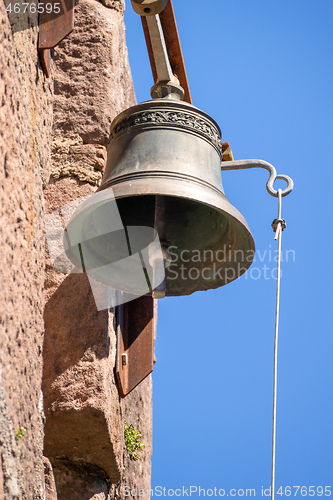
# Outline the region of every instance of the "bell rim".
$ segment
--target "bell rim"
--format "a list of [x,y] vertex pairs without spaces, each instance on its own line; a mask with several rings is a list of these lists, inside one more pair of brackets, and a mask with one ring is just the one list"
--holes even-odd
[[[76,219],[81,218],[87,209],[92,209],[94,205],[98,206],[113,199],[117,200],[136,197],[149,196],[158,196],[175,197],[198,202],[203,204],[221,213],[229,219],[233,219],[234,223],[242,232],[246,237],[246,251],[253,252],[253,258],[243,261],[242,266],[234,277],[228,278],[223,282],[210,283],[210,287],[197,289],[183,289],[179,292],[175,290],[170,293],[166,292],[166,296],[183,296],[192,294],[195,291],[205,291],[209,289],[216,289],[226,285],[243,275],[251,265],[254,259],[255,247],[254,240],[248,225],[245,219],[239,211],[232,205],[224,194],[216,189],[212,190],[205,186],[199,185],[192,181],[186,182],[186,186],[178,180],[172,179],[163,179],[163,189],[158,187],[159,182],[162,178],[150,178],[149,186],[146,179],[135,179],[124,181],[111,185],[105,185],[100,188],[78,208],[69,222],[68,226]],[[112,192],[112,196],[108,196],[107,192],[110,188]],[[200,199],[195,193],[199,188]],[[179,185],[183,185],[184,190],[182,193]]]
[[[253,258],[255,251],[255,243],[250,229],[243,215],[230,203],[225,194],[215,188],[212,190],[201,185],[199,186],[201,195],[205,190],[207,197],[212,201],[195,198],[187,195],[198,185],[196,182],[188,181],[186,184],[186,193],[181,194],[176,192],[176,186],[179,187],[179,181],[175,182],[175,179],[163,179],[163,189],[153,188],[154,184],[158,184],[161,178],[150,178],[149,187],[146,181],[137,178],[135,180],[119,183],[107,187],[112,189],[115,199],[126,198],[130,198],[136,196],[165,196],[182,198],[183,199],[196,201],[204,204],[218,211],[224,215],[233,219],[238,227],[243,227],[247,233],[249,245],[248,250],[253,252]],[[228,284],[243,275],[252,264],[252,259],[243,264],[239,274],[233,278],[227,280],[222,284],[217,284],[215,287],[210,285],[209,289],[215,289]],[[170,296],[177,296],[189,295],[194,292],[189,291],[188,293],[174,293]],[[136,185],[135,192],[130,193],[130,188]],[[123,188],[125,192],[121,195]],[[100,192],[104,191],[104,185],[103,188]],[[168,192],[168,183],[170,186]],[[220,206],[215,203],[221,203]],[[167,292],[165,296],[169,296]]]
[[[157,178],[150,178],[149,186],[145,178],[135,178],[125,181],[123,180],[115,183],[115,179],[107,184],[102,186],[78,207],[68,224],[70,224],[74,219],[83,214],[84,211],[92,206],[107,202],[108,198],[101,196],[106,191],[111,188],[113,194],[112,199],[127,198],[145,196],[163,196],[176,197],[199,202],[219,211],[225,215],[232,217],[237,223],[243,225],[248,233],[252,244],[250,250],[255,250],[255,243],[250,229],[245,218],[229,201],[225,194],[218,190],[213,186],[207,184],[210,188],[199,183],[200,193],[204,192],[210,199],[204,200],[187,195],[194,190],[198,183],[191,180],[187,180],[186,185],[186,193],[177,192],[177,187],[179,187],[179,181],[174,178],[163,178],[163,189],[159,187],[161,176]],[[220,205],[221,199],[223,203]]]
[[[180,198],[197,201],[213,208],[219,209],[221,213],[229,215],[244,226],[252,239],[254,248],[254,242],[251,231],[244,216],[231,204],[225,194],[215,187],[196,178],[191,179],[187,176],[182,177],[182,181],[186,180],[186,192],[177,192],[177,187],[179,187],[179,182],[180,174],[169,176],[164,173],[155,177],[149,176],[149,186],[147,182],[147,174],[139,179],[137,175],[126,175],[113,179],[106,184],[101,186],[97,191],[99,193],[111,188],[114,195],[114,199],[127,198],[135,196],[167,196]],[[204,191],[209,198],[214,197],[214,202],[207,201],[187,195],[188,192],[193,192],[195,187],[199,187],[202,193]],[[163,178],[163,188],[159,187],[160,182]],[[223,200],[223,206],[218,206],[221,199]],[[132,191],[133,186],[136,187]]]

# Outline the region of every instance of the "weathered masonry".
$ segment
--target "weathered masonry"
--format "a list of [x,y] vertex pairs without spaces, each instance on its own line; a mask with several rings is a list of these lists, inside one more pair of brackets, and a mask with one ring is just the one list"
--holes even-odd
[[[117,352],[115,309],[98,311],[86,276],[82,274],[61,274],[53,269],[45,243],[45,222],[48,215],[76,199],[94,192],[99,184],[105,164],[107,142],[111,122],[116,115],[136,102],[127,56],[123,18],[124,0],[80,0],[75,7],[75,29],[50,54],[49,77],[44,71],[38,53],[39,20],[37,12],[10,12],[10,0],[0,1],[0,244],[1,251],[0,280],[0,499],[94,500],[120,498],[121,485],[149,489],[152,422],[150,375],[123,399],[114,374]],[[143,436],[144,449],[140,453],[142,460],[131,461],[124,447],[124,424],[132,424]],[[156,314],[151,302],[142,301],[126,312],[129,323],[135,328],[148,313],[150,332],[154,330]]]

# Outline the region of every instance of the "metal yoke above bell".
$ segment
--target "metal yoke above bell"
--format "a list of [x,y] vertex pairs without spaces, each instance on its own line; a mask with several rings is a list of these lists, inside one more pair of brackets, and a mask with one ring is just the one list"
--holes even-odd
[[[136,271],[131,265],[129,257],[139,253],[145,276],[151,276],[149,266],[153,266],[151,258],[142,258],[146,248],[155,239],[153,230],[146,232],[140,228],[154,228],[158,232],[164,258],[168,261],[165,270],[165,296],[187,295],[200,290],[216,288],[231,282],[245,272],[254,259],[254,242],[245,219],[228,201],[223,191],[221,176],[222,147],[220,130],[215,121],[202,111],[187,103],[168,99],[156,99],[132,107],[119,114],[112,123],[107,155],[106,170],[99,191],[83,203],[67,226],[68,246],[66,252],[71,261],[87,270],[90,276],[114,288],[137,294],[144,293],[134,277]],[[111,209],[116,202],[119,217],[118,223],[111,223]],[[136,237],[130,237],[133,232],[133,228],[137,228]],[[154,283],[150,283],[150,292],[155,288]],[[115,265],[122,261],[121,270]],[[113,271],[107,272],[108,264]]]

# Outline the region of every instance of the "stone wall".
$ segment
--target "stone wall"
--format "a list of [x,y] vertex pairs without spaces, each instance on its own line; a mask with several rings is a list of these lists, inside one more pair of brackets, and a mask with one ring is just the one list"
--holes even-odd
[[[74,274],[67,276],[56,273],[48,259],[45,285],[47,300],[45,315],[44,370],[43,387],[46,419],[45,434],[45,453],[53,467],[58,500],[122,498],[122,485],[150,488],[150,464],[152,431],[151,382],[150,376],[122,400],[115,379],[116,342],[114,309],[98,311],[86,275]],[[106,160],[106,148],[111,122],[118,113],[136,103],[127,56],[123,18],[124,5],[122,1],[100,3],[95,0],[81,0],[75,8],[76,29],[54,51],[54,132],[51,180],[45,191],[46,209],[49,213],[74,200],[93,193],[100,184]],[[141,460],[132,463],[124,448],[124,423],[131,424],[142,433],[145,446]]]
[[[123,18],[124,0],[81,0],[76,7],[74,31],[55,49],[50,78],[45,78],[38,60],[37,49],[38,28],[36,15],[12,16],[6,13],[7,1],[0,5],[0,210],[1,280],[0,305],[0,499],[82,500],[123,498],[122,486],[149,488],[152,425],[151,380],[150,375],[124,399],[120,398],[114,375],[116,343],[114,310],[97,311],[88,281],[83,274],[64,275],[54,270],[46,251],[46,272],[44,276],[45,248],[45,217],[54,210],[76,199],[94,192],[101,179],[106,157],[106,147],[111,120],[120,112],[136,102],[127,57]],[[132,463],[124,447],[124,423],[134,425],[143,435],[144,449],[141,453],[143,459]],[[44,391],[44,411],[40,388]],[[42,318],[45,305],[45,326]]]
[[6,499],[44,499],[44,480],[42,454],[43,438],[41,392],[44,297],[43,293],[44,271],[44,231],[43,186],[47,182],[50,165],[50,138],[52,123],[52,80],[45,78],[38,60],[37,47],[38,28],[36,14],[12,17],[6,10],[8,3],[0,2],[0,223],[0,245],[1,251],[0,284],[0,426],[1,474],[0,497]]

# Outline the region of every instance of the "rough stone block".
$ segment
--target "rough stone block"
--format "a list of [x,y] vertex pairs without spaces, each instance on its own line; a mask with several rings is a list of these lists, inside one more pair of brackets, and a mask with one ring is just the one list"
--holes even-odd
[[82,182],[86,182],[94,186],[99,186],[101,181],[106,162],[106,147],[101,145],[84,144],[80,135],[72,133],[66,133],[68,134],[55,136],[52,145],[52,158],[51,181],[64,177],[69,177],[76,178]]
[[116,457],[118,449],[117,439],[118,429],[116,422],[118,392],[113,376],[115,353],[115,344],[113,328],[113,314],[108,311],[97,312],[87,276],[79,274],[72,274],[65,279],[46,305],[45,314],[44,369],[43,386],[46,421],[45,430],[45,454],[52,462],[56,459],[62,458],[74,463],[81,462],[97,466],[104,470],[112,482],[119,482],[120,472]]
[[44,456],[43,459],[44,468],[45,486],[45,500],[58,500],[57,492],[55,482],[53,469],[51,464],[47,457]]
[[127,50],[125,40],[125,31],[122,13],[124,5],[120,2],[107,0],[104,5],[96,0],[81,0],[75,9],[75,29],[55,50],[55,64],[56,68],[54,84],[55,101],[54,108],[55,115],[54,128],[54,135],[62,135],[66,132],[75,132],[81,136],[85,144],[99,144],[106,147],[109,135],[111,122],[115,116],[135,102],[135,98],[128,61]]
[[[42,187],[47,182],[50,159],[50,139],[52,120],[52,81],[45,78],[39,64],[37,49],[38,27],[38,14],[21,15],[21,24],[9,17],[6,11],[7,2],[1,2],[0,7],[0,239],[1,256],[0,277],[0,385],[1,389],[0,422],[0,442],[5,498],[44,498],[44,483],[42,458],[43,434],[40,401],[42,366],[43,319],[44,243],[44,217]],[[23,426],[26,430],[25,435],[15,440],[17,430]]]

